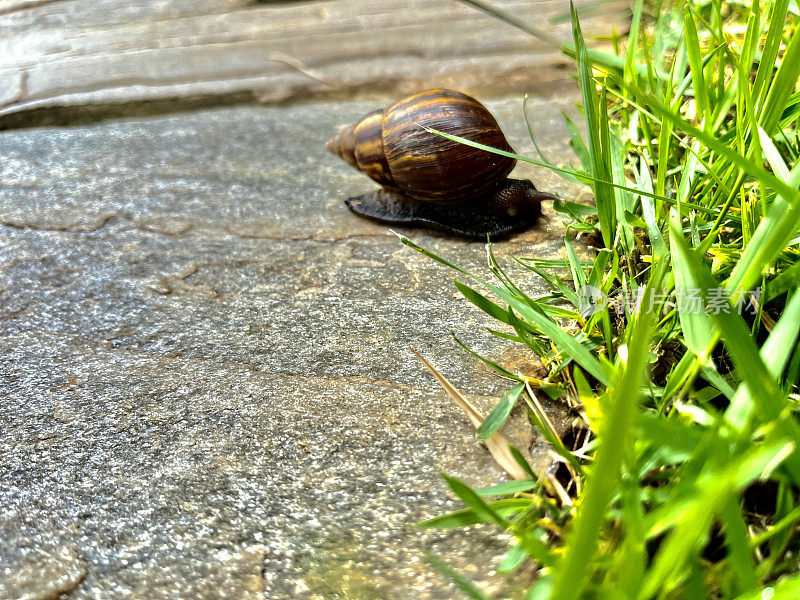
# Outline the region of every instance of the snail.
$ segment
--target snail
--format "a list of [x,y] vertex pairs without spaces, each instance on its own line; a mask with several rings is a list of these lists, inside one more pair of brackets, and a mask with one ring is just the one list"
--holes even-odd
[[556,196],[538,191],[530,181],[506,178],[516,163],[515,159],[468,146],[437,135],[434,130],[462,137],[507,152],[514,152],[491,113],[477,100],[458,91],[443,89],[433,89],[407,97],[385,109],[373,111],[343,130],[326,143],[327,149],[381,185],[382,189],[345,200],[349,209],[359,215],[385,224],[427,227],[475,239],[497,238],[533,225],[541,214],[541,201]]

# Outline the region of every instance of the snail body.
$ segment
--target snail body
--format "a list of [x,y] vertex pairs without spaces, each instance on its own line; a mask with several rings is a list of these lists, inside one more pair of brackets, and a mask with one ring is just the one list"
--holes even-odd
[[382,110],[373,111],[329,140],[326,148],[380,184],[383,189],[346,200],[346,205],[357,214],[386,224],[424,226],[474,238],[484,238],[488,233],[496,237],[533,225],[541,213],[541,199],[554,197],[538,191],[530,181],[506,179],[515,164],[515,159],[471,147],[437,135],[434,130],[466,138],[484,145],[509,152],[514,152],[491,113],[478,101],[460,92],[437,88],[409,96]]

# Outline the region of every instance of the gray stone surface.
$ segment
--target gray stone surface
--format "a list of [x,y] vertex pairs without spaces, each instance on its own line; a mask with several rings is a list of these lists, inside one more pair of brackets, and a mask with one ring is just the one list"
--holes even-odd
[[[249,102],[269,103],[360,95],[438,86],[492,90],[496,93],[538,90],[551,94],[569,84],[563,73],[571,63],[557,48],[559,43],[571,39],[568,4],[562,0],[495,0],[492,4],[555,38],[553,47],[462,3],[451,0],[348,0],[257,2],[250,0],[57,0],[0,0],[0,128],[66,123],[112,116],[156,113],[180,108]],[[588,38],[624,30],[629,8],[626,2],[575,0]]]
[[[414,346],[485,409],[508,385],[456,346],[450,328],[479,350],[522,370],[533,368],[526,354],[480,331],[490,321],[457,297],[446,269],[402,246],[384,227],[351,216],[342,203],[344,196],[372,189],[371,182],[323,151],[323,143],[338,127],[381,103],[331,103],[280,109],[250,108],[220,109],[151,120],[126,120],[85,127],[0,133],[0,569],[2,598],[171,598],[452,598],[455,590],[425,564],[419,549],[429,547],[495,592],[507,583],[491,575],[505,547],[489,528],[447,534],[415,530],[413,523],[456,507],[437,474],[442,470],[481,486],[504,478],[463,417],[407,349]],[[542,225],[497,246],[506,263],[512,255],[556,256],[560,251],[557,220],[548,206]],[[530,104],[544,149],[559,161],[570,157],[560,115],[574,100],[534,100]],[[483,245],[420,232],[408,232],[417,241],[466,265],[485,271]],[[534,154],[525,137],[519,99],[490,103],[517,149]],[[543,188],[573,197],[577,191],[539,168],[519,169]],[[520,445],[530,444],[531,432],[519,418],[507,433]],[[540,284],[518,268],[517,275],[533,291]]]

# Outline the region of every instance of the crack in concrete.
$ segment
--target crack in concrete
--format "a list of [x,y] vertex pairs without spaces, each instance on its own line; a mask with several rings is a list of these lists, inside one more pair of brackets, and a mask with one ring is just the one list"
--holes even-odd
[[391,233],[354,233],[337,236],[327,236],[318,234],[306,235],[301,236],[261,234],[253,234],[238,232],[228,227],[225,231],[236,237],[244,239],[263,239],[273,241],[307,241],[323,243],[336,243],[353,239],[378,238],[392,238]]
[[0,216],[0,225],[19,230],[28,230],[46,232],[91,233],[100,230],[108,223],[117,219],[117,214],[104,214],[91,226],[64,225],[58,226],[51,226],[35,223],[23,223],[5,218]]
[[[49,225],[38,223],[22,222],[0,216],[0,226],[5,226],[17,230],[27,230],[41,232],[68,233],[92,233],[101,229],[110,222],[127,223],[117,231],[137,231],[147,234],[163,235],[172,238],[185,238],[189,232],[196,233],[198,228],[193,224],[187,224],[179,230],[175,232],[147,224],[138,223],[133,220],[127,221],[115,214],[104,214],[94,225],[88,226],[71,224],[59,225]],[[238,239],[277,241],[329,243],[336,243],[353,240],[368,239],[388,239],[392,237],[391,233],[353,233],[336,236],[331,236],[318,234],[302,235],[254,234],[238,232],[230,226],[219,227],[208,227],[202,231],[231,236]]]
[[55,595],[47,597],[42,597],[36,600],[49,600],[49,598],[62,600],[67,600],[75,594],[87,579],[89,571],[88,564],[83,558],[80,559],[83,564],[83,568],[79,577],[68,583],[72,584],[64,587],[60,590],[55,590]]
[[49,4],[61,2],[63,0],[23,0],[16,4],[12,4],[7,7],[0,8],[0,15],[5,15]]
[[181,361],[216,364],[222,366],[234,366],[246,369],[251,372],[260,376],[272,379],[287,379],[301,381],[324,382],[338,382],[361,385],[377,385],[399,390],[413,391],[419,387],[387,379],[366,377],[362,375],[342,375],[336,376],[314,375],[302,375],[290,373],[273,372],[262,370],[257,364],[244,361],[201,356],[186,356],[180,353],[158,354],[132,348],[114,347],[111,343],[115,338],[104,338],[89,340],[82,338],[78,340],[78,336],[66,334],[66,337],[75,338],[66,342],[75,350],[85,350],[91,346],[95,352],[99,349],[119,355],[125,355],[154,360]]

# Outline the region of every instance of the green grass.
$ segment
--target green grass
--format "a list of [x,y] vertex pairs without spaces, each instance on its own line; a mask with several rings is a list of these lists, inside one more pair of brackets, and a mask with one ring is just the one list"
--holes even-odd
[[[482,439],[497,431],[515,404],[530,406],[533,394],[563,395],[580,408],[594,439],[578,457],[531,412],[531,417],[569,467],[564,486],[572,495],[571,502],[549,494],[547,486],[531,480],[474,491],[457,479],[445,479],[466,508],[421,525],[448,528],[491,522],[514,539],[500,570],[512,574],[527,560],[537,566],[537,576],[525,599],[800,598],[800,428],[797,411],[800,376],[800,126],[798,4],[783,0],[759,3],[691,2],[684,6],[655,6],[635,1],[629,39],[612,53],[586,48],[576,12],[572,10],[573,41],[562,49],[575,60],[587,135],[585,140],[572,122],[565,122],[580,167],[566,167],[515,155],[520,160],[548,166],[567,179],[591,186],[596,200],[593,208],[564,201],[553,204],[568,227],[562,261],[518,260],[519,268],[534,270],[553,290],[545,297],[529,297],[489,254],[491,279],[467,271],[403,238],[406,244],[455,270],[463,297],[502,324],[489,332],[527,347],[548,370],[547,378],[530,378],[483,358],[510,382],[508,391],[477,432]],[[588,284],[608,295],[639,293],[640,305],[581,312],[579,291]],[[589,262],[578,260],[571,241],[575,232],[593,232],[603,241]],[[431,561],[470,598],[485,598],[479,588],[435,558]],[[481,1],[467,2],[540,38],[545,36]],[[673,292],[690,293],[702,311],[664,301]]]

